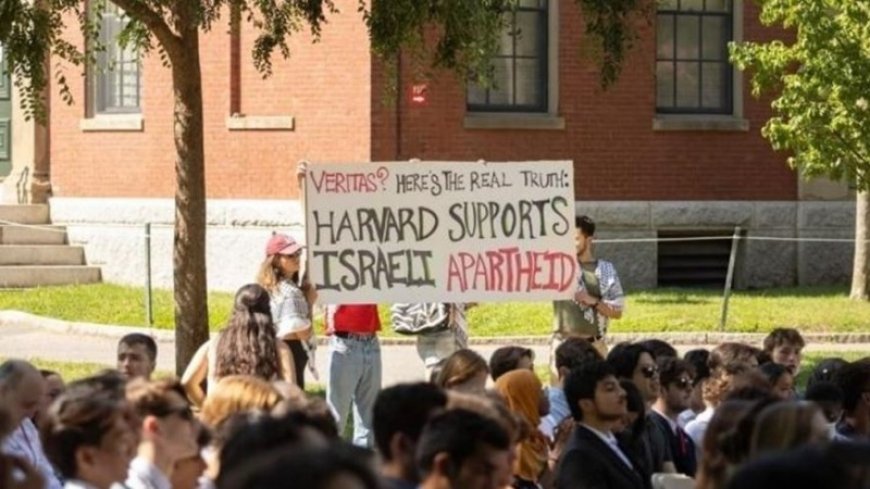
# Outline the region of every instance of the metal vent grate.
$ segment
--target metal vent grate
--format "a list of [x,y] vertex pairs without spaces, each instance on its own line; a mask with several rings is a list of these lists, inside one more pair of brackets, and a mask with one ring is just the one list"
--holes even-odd
[[683,241],[663,241],[658,243],[658,287],[724,287],[728,268],[729,258],[732,242],[733,230],[671,230],[658,232],[658,238],[709,237],[723,236],[723,240]]

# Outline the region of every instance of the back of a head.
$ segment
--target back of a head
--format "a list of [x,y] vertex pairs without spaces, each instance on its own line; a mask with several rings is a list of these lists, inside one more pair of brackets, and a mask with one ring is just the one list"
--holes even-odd
[[233,425],[220,451],[221,480],[227,474],[231,474],[250,460],[254,460],[283,447],[301,447],[321,444],[326,441],[314,430],[295,425],[282,418],[276,418],[264,413],[248,413],[247,416],[231,418]]
[[377,397],[373,409],[373,428],[375,443],[382,457],[387,460],[391,460],[390,443],[395,434],[400,433],[405,435],[411,440],[416,442],[419,438],[424,426],[429,418],[434,413],[445,408],[447,404],[447,397],[443,390],[436,386],[428,383],[412,383],[395,385],[382,390]]
[[852,362],[840,368],[834,376],[834,381],[843,393],[843,409],[847,414],[851,414],[857,407],[860,403],[862,397],[865,393],[870,392],[870,359],[865,359]]
[[288,487],[296,487],[308,489],[330,489],[338,487],[361,487],[365,489],[377,489],[381,487],[370,465],[366,463],[368,457],[359,449],[339,442],[323,446],[294,446],[282,447],[249,459],[226,474],[222,471],[217,483],[218,489],[282,489]]
[[280,361],[278,356],[276,332],[271,315],[269,293],[258,284],[249,284],[240,288],[236,295],[233,311],[228,324],[219,337],[216,352],[215,376],[219,378],[230,375],[253,375],[270,381],[280,373]]
[[772,363],[773,362],[764,364],[759,367],[759,371],[767,380],[771,385],[775,385],[783,375],[790,374],[786,367],[780,364]]
[[157,345],[155,341],[151,336],[141,333],[129,333],[121,338],[118,343],[118,345],[125,345],[130,346],[139,345],[143,346],[151,362],[155,362],[157,355]]
[[848,365],[850,362],[838,357],[833,357],[831,358],[826,358],[818,362],[817,364],[810,374],[807,380],[807,390],[816,382],[833,382],[836,372],[844,366]]
[[485,359],[473,350],[467,349],[460,349],[453,353],[446,359],[442,368],[439,373],[435,383],[441,388],[448,389],[465,382],[483,373],[489,373],[489,367]]
[[825,441],[827,437],[827,427],[820,408],[814,403],[808,402],[780,402],[766,406],[758,415],[751,438],[750,455],[753,459],[768,453],[789,450],[807,444],[819,443]]
[[114,390],[100,388],[104,380],[88,378],[71,384],[69,389],[58,398],[49,409],[41,430],[41,436],[44,452],[55,468],[67,479],[77,478],[77,449],[86,446],[99,447],[103,439],[116,425],[120,417],[127,421],[123,424],[130,427],[130,438],[134,438],[132,424],[128,424],[132,414],[125,400]]
[[537,376],[529,370],[515,370],[502,375],[496,383],[496,389],[510,410],[522,416],[526,422],[537,426],[540,422],[540,405],[542,385]]
[[494,381],[509,371],[518,369],[523,358],[527,358],[532,362],[534,359],[534,353],[531,349],[517,346],[508,346],[499,348],[493,352],[490,358],[489,365],[491,376]]
[[506,430],[495,420],[474,412],[462,409],[456,409],[437,415],[430,419],[423,431],[418,443],[416,460],[421,476],[426,477],[432,470],[436,456],[441,453],[449,454],[451,463],[456,471],[483,445],[499,450],[509,451],[511,441]]
[[569,337],[556,348],[555,355],[555,365],[557,369],[566,369],[571,370],[589,362],[599,361],[604,360],[600,353],[591,343],[584,339],[575,337]]
[[66,388],[67,391],[72,391],[80,389],[98,391],[104,394],[111,395],[118,400],[123,400],[126,396],[126,388],[127,380],[121,373],[116,370],[104,370],[95,375],[74,381],[69,383]]
[[[850,450],[855,449],[844,444],[825,447],[815,446],[802,447],[795,450],[769,454],[739,467],[734,476],[727,485],[727,489],[762,489],[777,488],[800,489],[863,489],[867,487],[870,480],[859,480],[867,477],[867,470],[860,470],[860,465],[850,465],[838,451],[842,449]],[[867,459],[864,453],[864,462]]]
[[288,423],[312,428],[328,440],[338,440],[340,436],[337,424],[331,409],[326,401],[321,398],[312,396],[303,398],[295,398],[282,401],[272,412],[273,416],[284,419]]
[[18,388],[22,381],[28,376],[41,378],[42,377],[38,369],[28,362],[23,360],[11,359],[0,364],[0,394],[4,394],[12,391]]
[[726,342],[719,345],[711,351],[708,363],[711,372],[715,370],[732,364],[739,363],[750,365],[757,365],[757,359],[758,349],[747,344],[735,342]]
[[183,387],[177,379],[164,379],[153,381],[149,381],[142,378],[138,378],[126,383],[126,399],[141,418],[150,415],[161,417],[166,415],[180,403],[187,403],[187,398]]
[[658,339],[650,339],[639,342],[639,343],[649,350],[657,360],[665,357],[678,358],[678,352],[672,345],[665,341]]
[[582,412],[579,406],[580,399],[594,399],[598,382],[610,376],[615,376],[615,371],[611,364],[607,361],[598,361],[596,362],[591,362],[571,371],[565,379],[564,388],[564,392],[573,418],[577,421],[582,421]]
[[269,411],[281,402],[281,395],[273,385],[266,381],[256,377],[244,375],[231,375],[223,378],[214,386],[203,404],[201,417],[203,422],[210,426],[215,427],[228,417],[236,413],[251,411]]
[[652,352],[642,344],[624,342],[616,345],[609,353],[607,357],[607,361],[613,368],[617,377],[631,379],[642,354],[646,353],[655,358]]
[[710,354],[709,350],[703,349],[696,349],[686,352],[683,358],[693,366],[696,383],[711,376],[708,364]]
[[704,434],[701,446],[697,479],[699,489],[710,489],[723,487],[729,472],[739,458],[738,449],[739,443],[738,426],[742,418],[751,411],[754,403],[747,401],[728,401],[719,406],[716,410]]

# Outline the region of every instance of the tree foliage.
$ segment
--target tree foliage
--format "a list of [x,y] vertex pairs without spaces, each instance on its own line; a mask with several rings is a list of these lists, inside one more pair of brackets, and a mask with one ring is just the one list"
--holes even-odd
[[732,59],[740,69],[752,71],[752,91],[757,97],[762,91],[777,90],[778,94],[772,105],[774,114],[761,131],[775,149],[790,150],[789,164],[807,176],[827,176],[836,180],[846,180],[861,190],[870,191],[870,68],[870,2],[855,0],[762,0],[761,20],[764,25],[785,27],[792,41],[775,40],[765,43],[742,43],[731,47]]

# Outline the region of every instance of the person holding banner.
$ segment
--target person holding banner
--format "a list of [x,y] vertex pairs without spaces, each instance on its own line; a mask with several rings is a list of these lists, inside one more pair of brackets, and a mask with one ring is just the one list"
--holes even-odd
[[610,319],[620,319],[624,309],[624,293],[615,268],[611,262],[597,259],[593,256],[592,245],[595,228],[595,222],[587,216],[582,215],[575,218],[575,242],[577,257],[580,267],[577,283],[577,290],[572,300],[554,301],[554,331],[551,343],[550,362],[551,382],[559,378],[555,365],[555,350],[567,338],[576,337],[586,340],[601,353],[604,358],[607,354],[606,333]]
[[345,428],[350,408],[353,408],[354,425],[353,442],[356,446],[372,447],[372,413],[374,404],[381,387],[382,367],[380,345],[377,334],[381,327],[377,306],[373,304],[358,304],[356,305],[327,305],[326,310],[327,333],[330,337],[328,356],[328,372],[326,388],[326,399],[341,431]]
[[293,238],[283,234],[273,234],[267,243],[265,253],[266,257],[260,268],[257,281],[270,294],[270,306],[278,338],[286,343],[293,355],[296,381],[299,387],[304,389],[304,369],[309,360],[309,352],[313,351],[312,345],[313,333],[311,317],[312,307],[317,297],[317,292],[313,286],[299,279],[301,254],[304,248]]

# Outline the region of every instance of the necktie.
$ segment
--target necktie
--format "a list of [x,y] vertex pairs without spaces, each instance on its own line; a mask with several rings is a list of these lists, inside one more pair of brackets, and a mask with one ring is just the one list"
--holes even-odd
[[683,429],[678,426],[676,429],[676,433],[678,438],[679,444],[679,454],[682,456],[686,456],[688,452],[688,447],[687,434],[683,430]]

